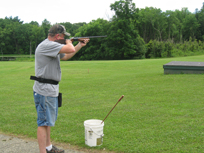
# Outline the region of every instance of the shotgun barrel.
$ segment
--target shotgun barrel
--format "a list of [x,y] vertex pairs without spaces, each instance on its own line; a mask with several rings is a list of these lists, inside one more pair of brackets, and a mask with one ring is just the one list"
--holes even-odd
[[108,37],[106,36],[87,36],[83,37],[74,37],[69,40],[76,41],[80,41],[80,39],[86,39],[95,38],[99,38]]

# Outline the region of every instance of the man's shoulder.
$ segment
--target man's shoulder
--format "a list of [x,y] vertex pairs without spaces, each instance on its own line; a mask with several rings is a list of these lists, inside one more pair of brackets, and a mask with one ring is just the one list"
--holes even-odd
[[46,39],[44,40],[40,43],[36,49],[36,50],[35,54],[40,56],[43,55],[51,57],[57,57],[57,54],[58,56],[60,50],[64,45],[61,44],[53,41],[48,40],[50,39]]
[[42,41],[39,45],[44,45],[52,43],[53,42],[48,40],[50,39],[46,39]]
[[48,40],[50,39],[46,39],[44,40],[39,44],[37,48],[40,49],[44,49],[57,48],[63,45],[56,42]]

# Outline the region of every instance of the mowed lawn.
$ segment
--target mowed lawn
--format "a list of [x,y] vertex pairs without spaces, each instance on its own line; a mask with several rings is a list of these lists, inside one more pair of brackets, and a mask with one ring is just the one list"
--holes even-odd
[[[60,83],[60,91],[63,95],[63,101],[62,106],[59,110],[59,115],[55,127],[52,128],[52,141],[61,142],[77,146],[80,148],[95,150],[102,150],[120,152],[144,153],[161,152],[194,152],[204,152],[204,74],[188,74],[164,75],[163,65],[172,61],[191,61],[204,62],[204,56],[191,56],[191,57],[157,59],[113,61],[71,61],[61,62],[62,76],[62,80]],[[34,62],[0,62],[0,131],[35,138],[37,126],[36,121],[36,112],[34,104],[32,88],[34,81],[29,80],[30,75],[34,75]],[[85,145],[84,130],[84,121],[90,119],[100,119],[102,121],[123,94],[124,97],[108,117],[105,121],[103,145],[91,148]]]

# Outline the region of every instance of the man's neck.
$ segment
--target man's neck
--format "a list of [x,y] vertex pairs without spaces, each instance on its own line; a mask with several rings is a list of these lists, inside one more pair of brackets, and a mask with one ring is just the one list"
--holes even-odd
[[51,41],[55,41],[56,39],[54,37],[48,36],[48,40]]

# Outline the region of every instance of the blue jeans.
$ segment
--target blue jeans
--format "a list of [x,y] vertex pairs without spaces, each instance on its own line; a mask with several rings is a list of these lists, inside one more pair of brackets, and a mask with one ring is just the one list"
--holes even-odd
[[37,122],[38,126],[54,126],[57,119],[58,111],[58,97],[50,97],[41,95],[35,92],[33,93],[34,97],[35,105],[37,113]]

